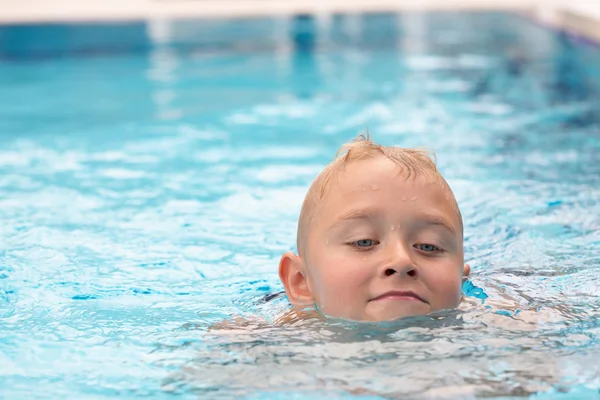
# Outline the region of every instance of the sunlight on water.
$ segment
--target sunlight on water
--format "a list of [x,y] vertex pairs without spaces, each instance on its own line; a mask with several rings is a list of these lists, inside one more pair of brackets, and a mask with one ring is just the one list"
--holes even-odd
[[[600,49],[536,25],[521,17],[502,14],[415,14],[225,21],[168,21],[109,26],[0,26],[0,238],[0,398],[97,398],[102,396],[279,399],[310,398],[468,398],[492,396],[562,399],[600,399]],[[284,297],[265,302],[263,297],[282,291],[276,269],[280,254],[295,247],[296,222],[306,187],[342,144],[366,129],[382,144],[433,147],[440,168],[454,189],[464,216],[466,258],[473,268],[467,299],[459,310],[387,324],[356,324],[306,319],[283,328],[251,320],[251,329],[215,330],[214,325],[237,316],[272,318],[288,306]]]

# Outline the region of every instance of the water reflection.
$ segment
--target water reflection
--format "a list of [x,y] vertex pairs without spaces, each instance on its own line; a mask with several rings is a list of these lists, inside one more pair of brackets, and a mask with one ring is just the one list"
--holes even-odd
[[320,85],[319,69],[316,60],[315,47],[317,46],[319,30],[314,17],[309,15],[297,16],[293,18],[290,28],[290,41],[293,46],[293,52],[291,61],[293,78],[291,83],[294,87],[294,92],[299,99],[311,99],[318,92]]
[[[571,356],[573,351],[588,349],[598,342],[573,329],[558,336],[553,326],[556,322],[541,318],[539,313],[531,313],[529,317],[490,311],[472,304],[469,310],[444,313],[435,317],[419,317],[389,324],[356,324],[344,322],[312,320],[300,321],[287,328],[256,327],[251,331],[213,331],[205,337],[202,345],[185,348],[195,354],[180,370],[165,381],[166,389],[205,394],[215,389],[224,395],[239,396],[257,392],[268,393],[280,385],[297,384],[301,391],[309,389],[327,393],[371,394],[392,398],[440,398],[455,398],[459,396],[525,396],[562,385],[571,379],[570,373],[561,367],[561,361]],[[472,340],[483,328],[495,337],[482,342]],[[585,366],[598,371],[589,358]],[[349,374],[354,369],[360,370],[359,374]]]

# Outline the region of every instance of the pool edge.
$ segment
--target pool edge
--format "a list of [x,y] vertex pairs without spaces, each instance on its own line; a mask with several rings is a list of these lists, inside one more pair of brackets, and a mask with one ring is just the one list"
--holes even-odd
[[123,0],[116,2],[97,2],[81,4],[75,0],[59,0],[51,2],[44,0],[31,0],[26,3],[15,0],[1,0],[3,9],[0,15],[0,25],[8,25],[30,23],[62,23],[119,22],[149,20],[232,18],[245,18],[307,14],[363,13],[381,12],[490,11],[512,12],[527,16],[547,25],[585,38],[600,44],[600,4],[580,3],[568,4],[564,1],[520,0],[453,0],[445,2],[434,0],[327,0],[287,0],[283,2],[276,0]]

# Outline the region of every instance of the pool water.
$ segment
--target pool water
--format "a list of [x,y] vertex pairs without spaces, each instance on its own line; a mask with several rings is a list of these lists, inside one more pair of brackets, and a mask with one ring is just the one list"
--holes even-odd
[[[107,397],[292,399],[315,398],[471,398],[600,399],[600,47],[540,26],[523,17],[504,13],[409,13],[227,20],[155,21],[119,24],[0,26],[0,370],[0,398],[62,398],[94,399]],[[302,321],[285,328],[256,325],[256,331],[208,329],[237,315],[273,318],[288,307],[284,298],[265,302],[263,297],[283,290],[276,273],[280,254],[295,247],[296,221],[306,187],[342,144],[367,128],[380,144],[429,147],[437,151],[438,165],[456,193],[465,221],[465,255],[473,270],[466,304],[458,311],[386,324],[363,325],[333,321]]]

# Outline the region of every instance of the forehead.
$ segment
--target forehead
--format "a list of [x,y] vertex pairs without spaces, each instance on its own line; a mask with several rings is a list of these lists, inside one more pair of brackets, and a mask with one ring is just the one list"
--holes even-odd
[[394,186],[401,186],[405,189],[411,188],[426,189],[430,188],[435,189],[440,188],[436,192],[441,192],[440,182],[434,174],[416,173],[398,165],[391,160],[383,156],[379,156],[366,159],[353,161],[347,164],[335,177],[330,183],[323,200],[329,197],[335,197],[339,195],[346,195],[364,189],[378,190],[380,188]]
[[399,204],[405,204],[403,200],[409,204],[414,200],[421,207],[433,207],[444,213],[456,214],[452,194],[441,177],[433,172],[431,174],[410,172],[385,157],[382,156],[353,161],[345,166],[331,181],[321,200],[317,206],[316,215],[319,220],[323,219],[334,218],[336,214],[344,212],[354,207],[369,206],[397,209]]

